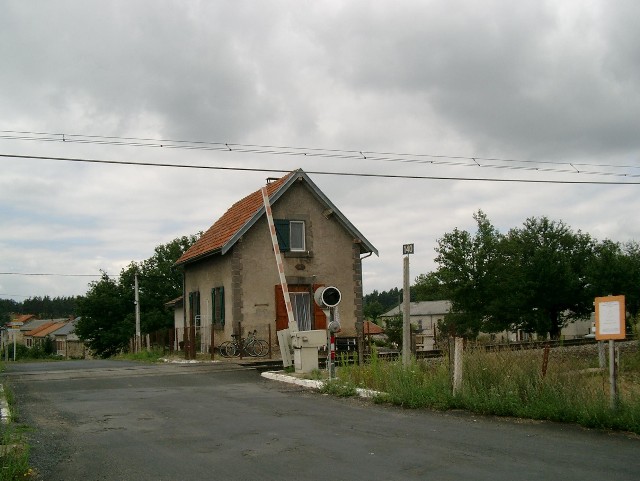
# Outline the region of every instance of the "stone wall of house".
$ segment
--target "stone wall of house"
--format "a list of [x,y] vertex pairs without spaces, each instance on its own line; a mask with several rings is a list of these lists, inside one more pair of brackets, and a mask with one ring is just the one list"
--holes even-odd
[[175,314],[175,326],[180,329],[184,327],[184,322],[189,325],[190,316],[189,305],[189,293],[199,291],[200,295],[200,303],[201,325],[210,327],[212,318],[212,303],[211,292],[214,287],[224,287],[225,295],[225,325],[223,329],[216,328],[216,336],[221,333],[220,340],[229,339],[232,332],[231,322],[232,318],[232,271],[231,267],[232,261],[230,253],[224,256],[216,255],[206,258],[198,262],[185,266],[185,280],[183,306],[179,314]]
[[[189,319],[189,291],[200,290],[201,312],[210,324],[211,308],[210,292],[212,288],[221,285],[225,286],[225,331],[216,332],[216,340],[228,340],[241,321],[244,335],[248,330],[257,329],[263,338],[267,334],[266,326],[270,325],[275,339],[275,321],[276,315],[275,288],[280,282],[266,217],[262,216],[225,256],[215,255],[198,263],[186,265],[186,279],[184,305]],[[343,293],[339,312],[342,322],[353,324],[362,308],[361,272],[358,243],[339,222],[337,218],[322,205],[304,183],[295,183],[272,207],[274,219],[305,220],[306,252],[283,252],[285,274],[289,285],[310,285],[319,284],[336,286]]]
[[[310,285],[319,284],[336,286],[342,292],[342,301],[339,310],[342,320],[355,323],[356,298],[355,294],[353,248],[354,240],[338,222],[336,217],[325,212],[326,207],[318,202],[310,190],[302,183],[295,183],[272,207],[274,219],[305,220],[306,252],[283,252],[284,271],[289,285]],[[242,243],[241,275],[243,290],[242,321],[247,325],[258,323],[271,322],[275,327],[275,286],[280,283],[266,218],[262,217],[245,236]]]
[[69,359],[84,359],[90,357],[86,348],[83,342],[79,340],[76,341],[72,340],[66,340],[66,357]]

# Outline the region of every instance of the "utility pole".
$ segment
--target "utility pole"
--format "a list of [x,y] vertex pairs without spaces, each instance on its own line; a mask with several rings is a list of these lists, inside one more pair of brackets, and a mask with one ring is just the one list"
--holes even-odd
[[403,366],[408,366],[410,362],[411,352],[410,319],[410,289],[409,266],[409,255],[414,252],[414,244],[407,244],[403,246],[403,254],[405,255],[403,259],[403,335],[402,358],[402,362]]
[[137,272],[134,278],[135,300],[135,307],[136,329],[135,348],[135,352],[141,352],[141,339],[140,316],[139,294],[138,277]]

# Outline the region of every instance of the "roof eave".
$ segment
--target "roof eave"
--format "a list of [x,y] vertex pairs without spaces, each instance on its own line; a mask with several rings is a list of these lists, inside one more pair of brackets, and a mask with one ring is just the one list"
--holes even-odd
[[176,262],[174,265],[174,267],[186,266],[188,264],[199,261],[211,256],[221,253],[222,249],[219,248],[212,251],[206,252],[190,258],[185,260]]
[[[265,213],[265,208],[263,204],[246,223],[224,244],[220,250],[222,255],[226,254],[244,234],[246,234]],[[275,191],[269,196],[269,203],[272,205],[283,195],[294,182],[298,179],[299,175],[303,173],[299,168]]]

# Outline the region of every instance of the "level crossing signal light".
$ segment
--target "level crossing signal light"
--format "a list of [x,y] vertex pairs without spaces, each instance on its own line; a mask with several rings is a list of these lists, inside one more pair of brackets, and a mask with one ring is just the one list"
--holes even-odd
[[336,307],[340,303],[341,299],[341,293],[339,289],[333,286],[323,286],[316,289],[314,295],[314,299],[316,303],[320,308],[324,309],[328,309]]

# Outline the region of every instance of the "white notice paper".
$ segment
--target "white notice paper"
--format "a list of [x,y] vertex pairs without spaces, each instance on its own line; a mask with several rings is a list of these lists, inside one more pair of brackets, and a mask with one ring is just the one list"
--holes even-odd
[[611,301],[607,302],[602,302],[598,303],[599,309],[599,333],[602,335],[613,335],[620,334],[620,305],[619,301]]

